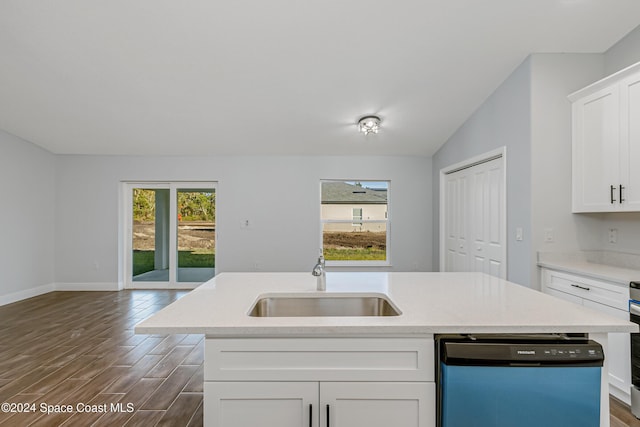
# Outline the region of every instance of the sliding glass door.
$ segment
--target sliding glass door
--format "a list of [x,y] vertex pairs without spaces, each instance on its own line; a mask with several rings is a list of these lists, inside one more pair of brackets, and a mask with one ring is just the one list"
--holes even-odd
[[215,274],[215,203],[216,199],[215,182],[172,182],[170,183],[125,183],[126,211],[126,240],[127,244],[125,266],[126,274],[125,287],[130,288],[192,288],[212,278]]

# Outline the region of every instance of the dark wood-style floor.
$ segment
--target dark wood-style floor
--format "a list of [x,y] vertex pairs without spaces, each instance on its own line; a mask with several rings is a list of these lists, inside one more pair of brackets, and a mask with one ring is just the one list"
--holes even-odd
[[[23,413],[0,411],[0,426],[91,426],[202,426],[204,344],[202,335],[135,335],[132,330],[135,324],[184,295],[187,291],[160,291],[134,290],[117,292],[54,292],[16,303],[0,307],[0,403],[9,402],[11,409],[28,411]],[[611,427],[640,426],[639,422],[624,404],[611,398]],[[43,413],[49,406],[53,412],[68,409],[63,405],[71,405],[73,412]],[[77,405],[88,405],[88,412],[77,412]],[[113,411],[119,402],[121,412]]]
[[[0,307],[0,402],[15,403],[14,410],[27,406],[28,413],[0,412],[0,426],[125,426],[201,426],[202,421],[204,343],[202,335],[134,335],[133,328],[135,324],[184,295],[185,291],[148,291],[136,290],[117,292],[55,292]],[[85,413],[77,412],[77,405],[91,405]],[[73,412],[57,412],[68,408],[59,405],[71,405]],[[121,402],[120,413],[110,406]],[[47,405],[51,406],[54,413],[46,414]]]

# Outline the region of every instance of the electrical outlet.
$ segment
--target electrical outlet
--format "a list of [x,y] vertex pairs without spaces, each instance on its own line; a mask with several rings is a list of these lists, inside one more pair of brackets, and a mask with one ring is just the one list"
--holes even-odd
[[252,224],[251,223],[249,219],[244,219],[240,221],[240,228],[243,229],[250,229]]
[[609,230],[609,243],[615,244],[617,243],[618,231],[616,228],[612,228],[610,229]]
[[545,228],[544,231],[544,240],[546,243],[550,243],[554,242],[553,228]]

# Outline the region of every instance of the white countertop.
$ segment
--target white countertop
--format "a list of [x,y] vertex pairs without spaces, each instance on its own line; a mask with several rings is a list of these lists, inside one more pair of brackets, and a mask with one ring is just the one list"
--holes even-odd
[[590,262],[583,260],[547,260],[538,262],[538,266],[545,268],[577,274],[590,277],[596,279],[608,281],[623,286],[628,287],[631,281],[640,281],[640,271],[632,269]]
[[401,316],[378,317],[285,317],[255,318],[247,314],[260,295],[276,293],[316,293],[316,278],[306,273],[223,273],[135,326],[135,333],[198,333],[213,336],[313,336],[328,335],[332,336],[406,334],[459,333],[637,332],[638,325],[497,278],[480,273],[327,273],[327,293],[374,293],[386,295],[402,312]]

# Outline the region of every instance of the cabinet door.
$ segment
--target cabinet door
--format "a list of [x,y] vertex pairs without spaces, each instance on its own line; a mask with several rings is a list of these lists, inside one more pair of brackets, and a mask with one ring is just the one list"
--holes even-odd
[[640,73],[622,81],[620,87],[621,109],[620,125],[621,129],[621,151],[620,160],[621,184],[625,187],[622,192],[623,200],[621,204],[622,209],[628,211],[640,211],[640,97]]
[[[610,333],[608,336],[608,354],[604,356],[608,359],[609,377],[609,383],[623,392],[625,396],[622,396],[627,403],[629,403],[629,396],[631,383],[630,337],[629,333]],[[584,300],[583,305],[625,320],[629,320],[629,313],[606,305],[587,300]]]
[[435,427],[435,383],[376,383],[322,382],[320,386],[321,405],[320,418],[320,426],[341,427]]
[[319,386],[317,382],[204,382],[204,424],[208,427],[243,427],[266,426],[291,427],[318,427],[318,417],[317,411],[319,391]]
[[613,85],[574,102],[572,107],[573,131],[573,212],[585,212],[614,211],[620,209],[618,187],[621,179],[619,175],[620,143],[620,133],[619,116],[620,106],[618,85]]

